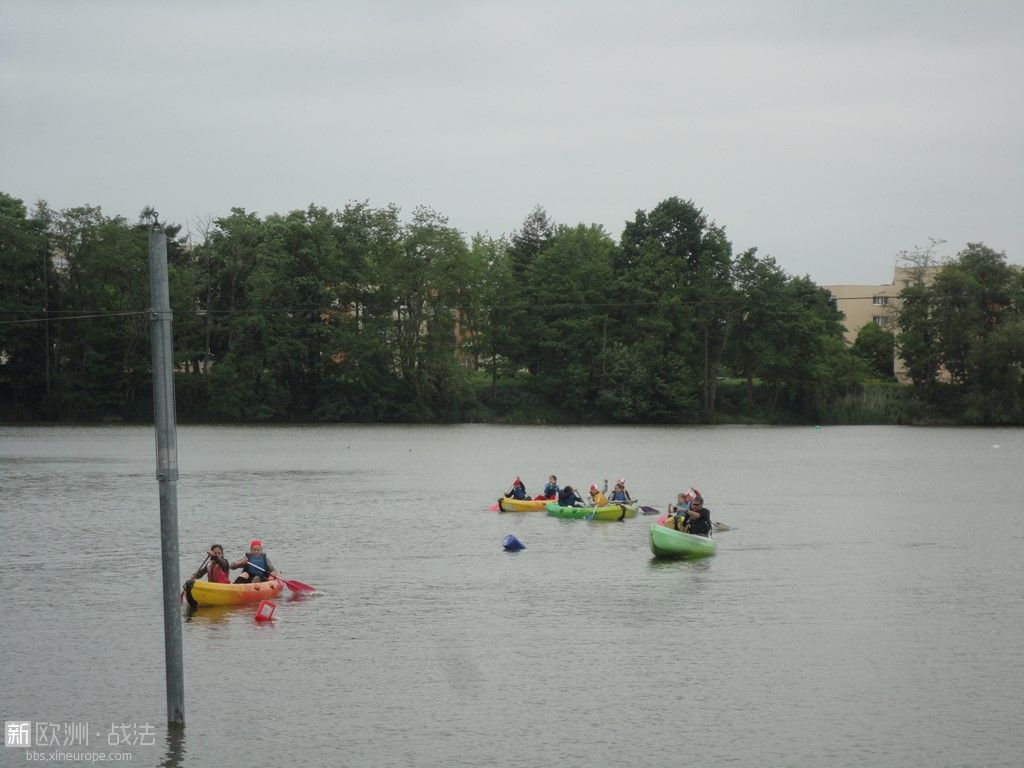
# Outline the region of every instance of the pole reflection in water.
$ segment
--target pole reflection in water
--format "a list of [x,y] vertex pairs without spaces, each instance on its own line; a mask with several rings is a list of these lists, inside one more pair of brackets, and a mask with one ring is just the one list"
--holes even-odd
[[165,741],[165,750],[163,758],[159,764],[160,768],[182,768],[186,752],[185,747],[185,731],[184,727],[172,727],[168,728]]

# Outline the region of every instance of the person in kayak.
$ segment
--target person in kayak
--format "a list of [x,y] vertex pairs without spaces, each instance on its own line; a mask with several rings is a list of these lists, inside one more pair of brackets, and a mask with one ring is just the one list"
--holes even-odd
[[208,582],[226,584],[230,582],[229,573],[231,568],[223,554],[223,547],[218,544],[212,544],[207,552],[207,557],[203,564],[183,585],[183,593],[188,603],[190,611],[194,611],[199,607],[192,595],[192,588],[197,580],[206,575]]
[[620,478],[616,483],[609,498],[613,502],[631,502],[633,499],[625,487],[625,479]]
[[235,579],[233,583],[256,583],[265,581],[272,576],[280,579],[280,575],[273,566],[268,557],[263,551],[262,541],[254,538],[250,543],[249,552],[241,559],[231,564],[231,569],[242,569],[242,573]]
[[712,523],[710,515],[710,510],[703,505],[703,498],[698,495],[691,501],[689,510],[687,511],[685,521],[680,529],[691,534],[703,536],[710,536],[712,528]]
[[510,498],[519,500],[523,500],[527,498],[525,486],[518,475],[514,479],[513,484],[509,491],[504,494],[504,498]]
[[207,553],[208,558],[200,568],[190,578],[185,584],[190,587],[205,574],[209,582],[225,584],[230,582],[229,574],[230,566],[224,555],[222,546],[218,544],[212,544]]
[[562,507],[580,507],[584,506],[583,499],[575,489],[571,486],[567,485],[559,491],[558,498],[558,504]]
[[677,496],[677,500],[675,504],[670,504],[668,508],[668,513],[674,517],[675,521],[679,521],[681,518],[685,518],[686,514],[690,507],[691,497],[685,492],[680,492]]
[[544,498],[551,500],[557,499],[559,495],[560,491],[557,481],[557,477],[553,474],[549,476],[548,483],[544,485],[543,494]]
[[604,492],[599,489],[595,483],[590,486],[590,495],[594,505],[600,507],[607,506],[608,500]]

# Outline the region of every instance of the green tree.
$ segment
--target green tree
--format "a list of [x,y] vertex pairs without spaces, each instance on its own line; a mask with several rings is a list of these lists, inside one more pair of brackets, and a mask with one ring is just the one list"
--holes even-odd
[[783,321],[790,308],[786,302],[788,277],[772,257],[759,258],[753,247],[736,258],[734,270],[739,306],[730,357],[735,371],[745,379],[748,405],[754,406],[754,380],[772,365],[776,354],[775,350],[786,346],[786,336]]
[[210,374],[210,416],[229,420],[262,421],[285,417],[289,408],[287,392],[278,375],[276,355],[280,350],[271,350],[280,311],[288,308],[276,303],[274,261],[280,259],[281,228],[271,228],[255,214],[233,207],[230,216],[214,220],[215,228],[207,242],[211,273],[211,305],[207,311],[213,314],[211,345],[215,363]]
[[894,374],[894,363],[895,335],[891,332],[874,323],[868,323],[861,328],[855,340],[852,350],[854,355],[863,360],[873,374],[884,379],[891,379]]
[[938,334],[933,313],[933,303],[928,283],[930,274],[938,262],[937,251],[944,241],[931,239],[928,247],[915,246],[913,249],[899,253],[899,262],[909,273],[910,279],[900,294],[900,305],[895,317],[898,334],[896,338],[897,350],[905,365],[909,376],[918,395],[927,401],[934,399],[937,374],[941,364],[937,341]]
[[395,327],[399,354],[399,368],[402,378],[413,385],[416,401],[414,414],[422,418],[454,418],[468,397],[466,370],[459,364],[460,340],[456,334],[457,319],[468,304],[463,287],[471,266],[468,247],[460,232],[449,225],[447,219],[431,209],[421,207],[416,210],[404,233],[402,259],[392,266],[398,269],[390,275],[391,284],[397,288],[398,307]]
[[556,403],[574,417],[592,416],[593,405],[607,370],[606,331],[609,304],[613,298],[601,289],[611,284],[614,243],[600,225],[580,225],[573,227],[558,225],[546,248],[537,254],[526,272],[527,295],[533,310],[537,337],[534,343],[536,357],[530,363],[538,378],[539,388],[550,402]]
[[505,340],[508,348],[498,351],[519,366],[525,367],[533,374],[537,373],[537,367],[541,352],[538,342],[542,334],[542,323],[536,314],[529,292],[529,278],[536,271],[531,269],[531,265],[550,244],[554,236],[554,226],[544,208],[538,205],[525,219],[520,229],[512,234],[508,254],[509,286],[502,302],[503,310],[507,317]]
[[335,214],[339,252],[340,281],[335,290],[334,308],[329,312],[330,346],[326,353],[329,358],[324,393],[317,407],[318,418],[333,420],[386,421],[400,418],[413,398],[408,387],[399,376],[394,344],[394,323],[397,304],[396,293],[388,281],[392,266],[402,258],[403,236],[398,210],[394,205],[376,209],[362,202],[350,204]]
[[1015,355],[1018,321],[1022,315],[1022,274],[1007,265],[1005,255],[981,243],[968,243],[955,259],[937,274],[929,290],[940,358],[953,381],[963,392],[969,410],[983,425],[1011,419],[1014,415],[1005,411],[1006,404],[1014,405],[1020,398],[1022,358]]
[[500,311],[500,305],[505,301],[513,283],[509,266],[508,243],[504,238],[497,239],[477,233],[472,239],[469,251],[470,271],[465,282],[468,301],[465,311],[465,321],[461,330],[464,351],[468,361],[473,369],[484,367],[490,372],[493,388],[500,368],[509,373],[513,370],[507,357],[500,356],[497,349],[507,350],[509,332],[506,313]]
[[46,219],[29,216],[22,201],[0,192],[0,400],[2,412],[10,416],[37,415],[45,412],[50,386],[50,365],[51,359],[50,330],[47,318],[52,309],[55,296],[54,272],[49,260],[45,235]]
[[829,401],[856,388],[865,375],[843,340],[842,316],[829,292],[816,284],[807,276],[789,278],[783,293],[779,298],[781,311],[777,329],[778,335],[774,349],[775,355],[763,374],[764,381],[774,390],[769,410],[773,411],[781,396],[785,393],[788,406],[795,414],[807,418],[818,419],[825,415]]
[[620,311],[618,344],[636,346],[640,366],[631,388],[641,390],[621,394],[615,399],[648,404],[652,411],[644,416],[658,420],[711,420],[714,411],[716,383],[737,309],[733,294],[731,245],[720,227],[708,221],[704,213],[691,202],[673,197],[661,202],[649,213],[638,211],[633,221],[626,224],[615,263],[619,295],[636,303]]
[[[122,217],[105,217],[100,209],[88,206],[63,210],[52,215],[50,238],[52,253],[64,263],[57,271],[63,314],[75,318],[61,322],[54,355],[61,364],[55,395],[61,417],[88,419],[117,414],[137,419],[148,414],[150,389],[149,294],[148,246],[149,228],[146,224],[131,225]],[[178,238],[180,227],[167,225],[169,259],[176,258],[181,247]]]

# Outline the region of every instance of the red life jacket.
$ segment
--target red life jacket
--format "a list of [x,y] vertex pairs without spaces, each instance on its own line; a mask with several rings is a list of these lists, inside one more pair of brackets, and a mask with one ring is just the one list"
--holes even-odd
[[207,575],[208,581],[216,583],[229,583],[229,576],[216,561],[211,559],[207,566]]

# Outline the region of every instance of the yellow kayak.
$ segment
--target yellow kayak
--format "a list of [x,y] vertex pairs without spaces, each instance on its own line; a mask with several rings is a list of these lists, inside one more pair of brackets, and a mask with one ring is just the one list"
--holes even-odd
[[272,579],[266,582],[249,584],[229,584],[213,583],[205,581],[196,581],[192,587],[191,592],[192,597],[199,605],[232,605],[256,602],[266,599],[273,599],[280,594],[284,586],[280,580]]
[[546,505],[550,503],[549,499],[531,500],[533,499],[519,500],[508,498],[504,498],[500,500],[500,509],[504,512],[519,512],[542,511],[546,511]]

